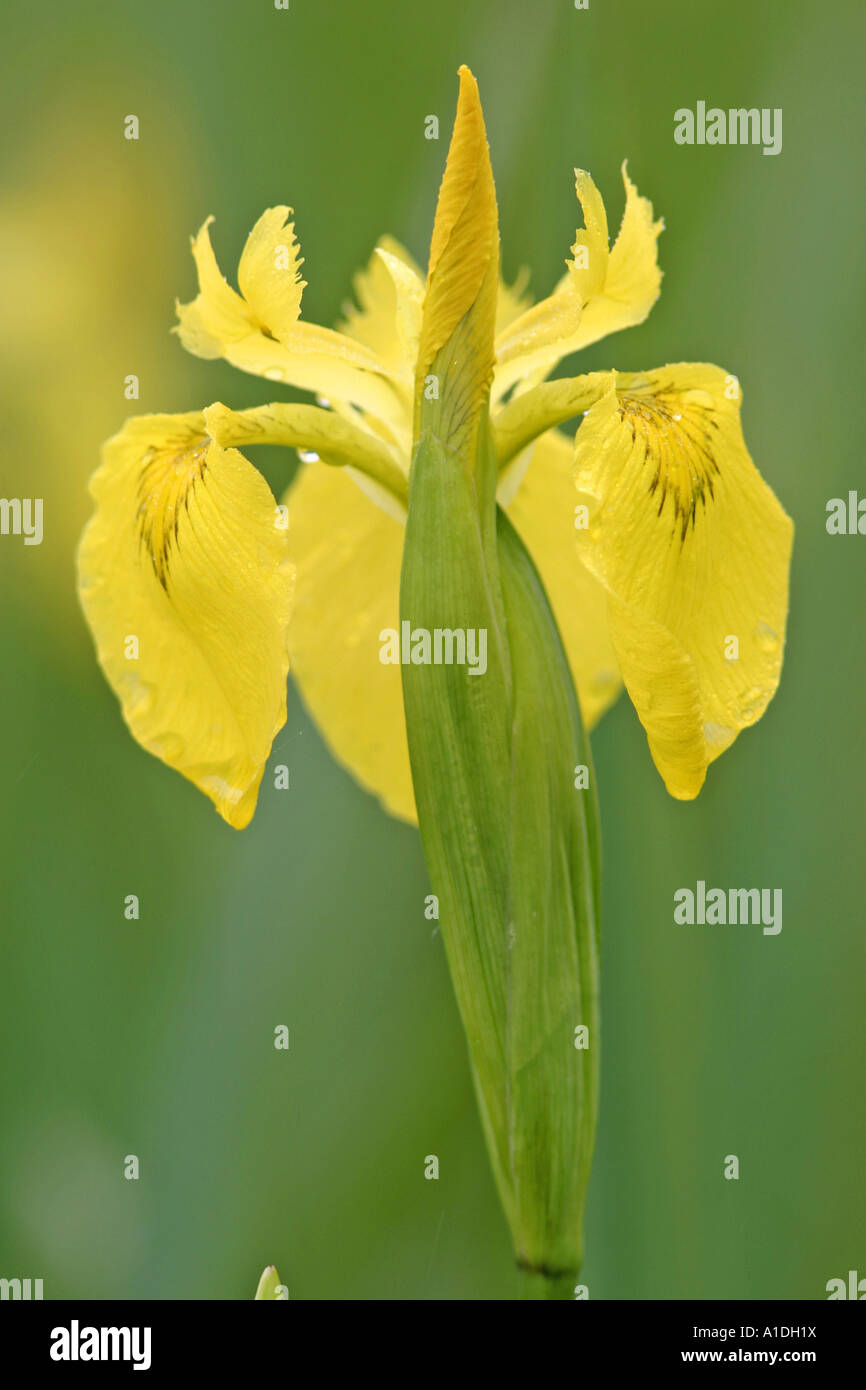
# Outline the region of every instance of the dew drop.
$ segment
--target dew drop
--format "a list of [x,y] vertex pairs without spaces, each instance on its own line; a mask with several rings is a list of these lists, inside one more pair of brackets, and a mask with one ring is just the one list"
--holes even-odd
[[614,687],[619,682],[619,675],[614,669],[606,668],[600,671],[592,678],[591,685],[593,692],[598,695],[604,695]]
[[315,451],[309,450],[299,450],[298,452],[300,460],[307,464],[319,462],[319,455]]
[[775,652],[779,646],[779,638],[777,633],[768,625],[760,620],[755,627],[754,634],[757,644],[761,650],[769,654]]
[[736,734],[727,727],[714,722],[705,722],[704,727],[704,738],[711,747],[724,748],[728,746]]

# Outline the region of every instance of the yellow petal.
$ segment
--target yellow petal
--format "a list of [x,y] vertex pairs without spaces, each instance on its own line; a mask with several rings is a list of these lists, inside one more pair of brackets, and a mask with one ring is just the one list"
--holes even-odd
[[508,514],[528,549],[539,572],[556,619],[575,682],[584,723],[591,730],[621,691],[621,679],[608,628],[607,597],[604,588],[585,568],[579,557],[575,521],[583,521],[585,513],[577,509],[588,506],[592,500],[575,493],[572,475],[574,445],[562,435],[552,430],[535,441],[530,463],[514,499],[507,507]]
[[365,269],[357,273],[353,281],[358,307],[347,305],[345,320],[340,326],[342,332],[366,345],[394,379],[411,393],[418,350],[424,289],[424,282],[414,268],[400,255],[381,241]]
[[561,359],[611,333],[641,322],[646,317],[659,294],[661,275],[657,262],[657,239],[663,224],[652,220],[652,203],[639,196],[623,165],[622,172],[626,193],[626,203],[621,227],[613,250],[608,250],[608,221],[601,196],[588,172],[576,170],[576,190],[584,219],[584,228],[578,231],[566,273],[551,295],[518,317],[497,339],[493,398],[499,400],[517,381],[542,379]]
[[610,255],[608,245],[608,222],[603,200],[599,191],[588,172],[575,169],[575,188],[584,219],[584,228],[578,229],[572,251],[572,256],[566,278],[576,290],[584,304],[601,291],[605,283]]
[[516,382],[538,372],[546,373],[569,349],[566,345],[575,338],[583,314],[583,301],[570,281],[566,281],[555,293],[529,308],[497,336],[494,398],[499,399]]
[[305,283],[300,276],[301,257],[292,222],[288,221],[292,210],[284,205],[264,211],[250,233],[239,262],[238,279],[241,292],[266,334],[284,342],[300,315],[301,298]]
[[294,579],[273,495],[261,475],[234,449],[221,449],[207,438],[201,413],[135,417],[105,446],[103,463],[90,484],[97,508],[83,535],[78,560],[80,597],[105,675],[120,700],[124,717],[137,741],[204,790],[230,825],[242,829],[250,820],[273,737],[285,721],[286,637]]
[[384,250],[401,261],[415,276],[423,287],[425,280],[424,272],[402,243],[396,238],[389,234],[385,234],[379,240],[378,247]]
[[365,346],[344,335],[320,326],[299,322],[289,333],[285,345],[260,333],[254,333],[224,346],[224,358],[240,370],[320,395],[328,399],[350,402],[398,428],[405,420],[407,408],[405,400],[387,377],[384,366],[376,360]]
[[611,635],[625,684],[646,731],[652,756],[672,796],[694,798],[704,781],[707,765],[763,713],[779,682],[784,645],[793,524],[755,468],[744,443],[739,417],[740,395],[737,380],[710,364],[674,364],[640,376],[611,374],[610,389],[588,413],[577,434],[575,474],[576,486],[594,499],[588,530],[575,532],[585,565],[609,591]]
[[296,599],[289,637],[293,676],[305,702],[335,757],[369,790],[376,794],[392,814],[414,822],[415,811],[404,714],[400,665],[381,663],[382,630],[400,631],[399,593],[404,527],[369,500],[345,471],[314,463],[303,465],[286,497],[291,519],[289,549],[297,571]]
[[607,259],[604,281],[588,297],[575,343],[567,350],[576,351],[610,334],[640,323],[647,317],[660,292],[661,276],[657,256],[657,241],[664,224],[661,220],[654,221],[651,201],[639,195],[623,164],[622,173],[626,194],[625,210],[617,239]]
[[214,219],[209,217],[192,243],[199,283],[199,294],[191,303],[177,306],[180,340],[193,355],[211,358],[223,355],[227,346],[253,333],[284,342],[299,317],[302,291],[305,286],[300,277],[301,258],[292,223],[287,221],[292,209],[280,206],[265,211],[250,232],[239,264],[238,277],[241,295],[232,289],[220,272],[210,239],[209,228]]
[[299,320],[302,283],[299,277],[300,257],[292,224],[286,225],[289,208],[267,209],[250,234],[240,262],[239,280],[249,301],[234,292],[221,274],[209,239],[209,218],[192,244],[199,280],[199,293],[191,303],[177,305],[178,322],[177,331],[185,349],[203,358],[223,357],[240,370],[328,397],[353,403],[395,427],[402,426],[407,414],[407,402],[387,377],[386,367],[367,346],[341,333]]
[[199,293],[192,302],[176,306],[179,322],[177,331],[185,348],[194,355],[207,359],[220,358],[228,344],[237,341],[257,329],[255,318],[248,305],[229,285],[221,273],[211,244],[209,228],[214,219],[209,217],[191,243],[199,281]]
[[576,192],[581,205],[585,226],[577,232],[566,274],[551,295],[525,310],[497,334],[494,398],[499,399],[517,381],[545,375],[572,348],[568,345],[576,340],[586,302],[604,283],[609,255],[607,219],[602,198],[591,177],[583,171],[575,170]]
[[512,285],[506,285],[504,281],[500,280],[498,292],[495,328],[497,336],[501,334],[521,315],[531,306],[532,300],[527,291],[529,280],[529,269],[523,266]]

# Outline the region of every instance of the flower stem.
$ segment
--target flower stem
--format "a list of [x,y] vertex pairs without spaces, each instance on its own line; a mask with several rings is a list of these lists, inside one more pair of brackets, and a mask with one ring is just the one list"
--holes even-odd
[[519,1266],[519,1296],[522,1301],[573,1301],[575,1288],[580,1274],[578,1270],[559,1272],[531,1269]]

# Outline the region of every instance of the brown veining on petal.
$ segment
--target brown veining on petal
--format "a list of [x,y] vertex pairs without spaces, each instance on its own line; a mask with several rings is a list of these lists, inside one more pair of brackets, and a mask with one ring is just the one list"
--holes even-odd
[[714,480],[720,474],[715,455],[714,431],[719,430],[710,397],[702,392],[679,392],[648,381],[646,388],[635,385],[619,396],[620,418],[631,429],[633,440],[643,446],[649,473],[647,486],[660,518],[669,510],[673,531],[684,543],[690,527],[695,529],[701,508],[706,509],[714,497]]
[[207,467],[207,454],[211,441],[205,436],[191,435],[147,450],[141,458],[142,469],[138,487],[137,521],[141,545],[147,552],[159,583],[167,592],[171,560],[179,542],[179,524],[182,511],[188,512],[189,500],[197,483],[203,478]]

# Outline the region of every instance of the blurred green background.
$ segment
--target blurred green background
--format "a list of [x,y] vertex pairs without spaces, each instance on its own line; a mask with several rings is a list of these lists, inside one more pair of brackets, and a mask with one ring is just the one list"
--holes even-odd
[[[621,160],[664,218],[662,297],[646,325],[589,349],[580,367],[640,368],[683,359],[717,361],[742,379],[750,451],[797,524],[788,648],[781,689],[764,720],[715,765],[696,804],[668,799],[627,699],[608,715],[593,737],[604,829],[603,1089],[599,1142],[590,1194],[585,1275],[592,1298],[824,1298],[827,1279],[866,1266],[864,924],[864,538],[826,535],[825,502],[863,484],[863,445],[853,422],[862,392],[862,197],[856,162],[862,121],[862,5],[841,3],[592,0],[584,13],[571,4],[294,0],[284,13],[265,0],[10,5],[3,18],[0,267],[3,495],[45,498],[43,546],[2,537],[2,981],[0,985],[0,1276],[43,1277],[46,1297],[251,1298],[264,1263],[275,1261],[292,1298],[428,1299],[513,1297],[509,1246],[486,1161],[440,937],[422,914],[428,885],[417,833],[393,822],[333,763],[293,689],[273,760],[291,765],[292,791],[278,794],[267,776],[253,827],[233,833],[197,791],[133,744],[99,670],[75,599],[72,561],[99,445],[134,410],[188,410],[217,399],[243,407],[275,392],[225,365],[189,359],[170,335],[174,300],[195,288],[187,237],[213,212],[226,268],[264,206],[292,203],[306,260],[305,316],[331,324],[377,236],[391,230],[424,260],[462,60],[481,83],[498,187],[505,274],[531,263],[537,295],[557,279],[576,227],[572,166],[590,168],[618,225]],[[673,891],[696,883],[783,888],[784,931],[674,926]],[[784,149],[676,147],[672,112],[697,103],[784,108]],[[141,376],[139,405],[123,400],[123,377]],[[123,919],[126,894],[141,896],[140,922]],[[723,1180],[724,1155],[740,1156],[740,1181]],[[291,1028],[290,1052],[272,1048],[277,1023]],[[422,138],[428,113],[440,115],[441,141]],[[140,116],[140,141],[121,138],[128,113]],[[275,486],[289,478],[283,457],[266,466]],[[140,1181],[122,1177],[128,1153],[140,1157]],[[440,1156],[440,1181],[423,1178],[428,1153]]]

